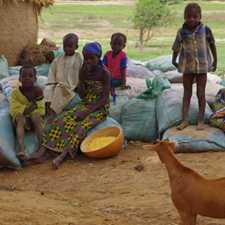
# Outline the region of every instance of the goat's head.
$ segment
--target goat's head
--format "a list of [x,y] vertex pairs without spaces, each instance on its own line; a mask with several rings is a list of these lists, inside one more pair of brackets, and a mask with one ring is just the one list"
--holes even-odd
[[165,140],[159,141],[161,140],[155,140],[157,141],[153,144],[144,145],[143,148],[149,150],[157,152],[162,163],[163,162],[164,164],[164,157],[166,154],[167,153],[173,154],[173,153],[175,150],[175,143],[173,142],[167,141],[169,140]]

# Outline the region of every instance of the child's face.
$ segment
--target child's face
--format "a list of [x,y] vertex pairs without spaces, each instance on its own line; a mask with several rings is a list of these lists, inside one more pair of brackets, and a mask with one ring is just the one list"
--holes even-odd
[[125,46],[124,41],[122,37],[115,37],[117,38],[113,38],[115,39],[111,41],[111,46],[112,50],[116,53],[120,52]]
[[19,80],[21,83],[23,88],[24,87],[33,87],[36,80],[36,74],[35,76],[34,72],[32,68],[24,68],[21,72],[20,77],[19,75]]
[[66,56],[72,56],[77,48],[78,44],[77,41],[73,41],[75,40],[67,39],[69,40],[65,40],[63,44],[63,48]]
[[84,63],[87,67],[88,70],[92,68],[97,65],[98,65],[99,59],[99,57],[97,55],[93,54],[84,54]]
[[185,21],[189,28],[192,29],[196,27],[199,23],[201,19],[201,15],[199,14],[198,10],[197,10],[194,8],[190,10],[185,17]]

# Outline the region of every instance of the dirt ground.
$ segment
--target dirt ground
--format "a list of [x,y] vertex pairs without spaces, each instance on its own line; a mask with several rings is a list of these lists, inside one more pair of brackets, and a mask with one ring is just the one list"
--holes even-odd
[[[16,171],[2,170],[0,174],[0,225],[114,225],[172,225],[179,224],[179,218],[170,198],[170,192],[167,173],[164,167],[160,162],[156,154],[152,152],[142,149],[142,143],[132,143],[116,157],[110,159],[100,160],[92,160],[80,155],[75,162],[70,160],[66,161],[59,170],[52,170],[50,161],[40,165],[35,165]],[[177,156],[185,165],[194,169],[208,178],[215,178],[225,176],[225,153],[178,154]],[[203,217],[198,217],[198,225],[225,225],[225,219],[215,219]]]

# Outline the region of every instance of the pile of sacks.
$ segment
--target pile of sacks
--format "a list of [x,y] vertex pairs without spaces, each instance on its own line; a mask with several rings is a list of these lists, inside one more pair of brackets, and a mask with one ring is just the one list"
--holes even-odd
[[[167,139],[177,142],[177,152],[187,152],[214,151],[225,150],[225,136],[223,131],[209,126],[203,131],[196,131],[195,127],[191,126],[187,129],[180,131],[176,130],[175,126],[181,122],[182,100],[183,95],[182,74],[178,73],[175,68],[171,63],[171,56],[165,56],[146,62],[130,61],[128,65],[128,74],[127,83],[131,86],[131,90],[117,91],[117,100],[115,105],[111,105],[110,110],[111,116],[117,120],[122,126],[124,130],[126,138],[129,140],[154,141],[156,138]],[[205,121],[207,124],[212,113],[211,107],[217,93],[221,89],[225,87],[221,84],[225,83],[219,76],[209,73],[206,88],[206,98],[207,102],[205,114]],[[191,102],[189,114],[189,122],[193,125],[197,123],[198,103],[196,95],[196,83],[193,86],[193,96]],[[151,80],[153,85],[147,86],[146,80]],[[170,82],[170,87],[166,84],[166,80]]]
[[[216,151],[225,150],[225,136],[223,132],[216,128],[208,127],[203,131],[196,131],[195,127],[191,126],[181,131],[177,131],[174,127],[181,122],[181,114],[183,90],[182,81],[182,75],[177,72],[171,63],[171,56],[165,56],[146,62],[133,61],[131,59],[128,64],[127,84],[132,88],[125,90],[116,89],[116,102],[111,101],[110,110],[110,117],[102,124],[98,127],[117,126],[122,126],[127,140],[149,141],[153,141],[158,138],[171,140],[177,142],[177,152],[183,152]],[[9,108],[7,98],[9,98],[12,90],[19,85],[18,78],[20,66],[14,67],[8,67],[7,61],[2,55],[0,58],[0,82],[2,93],[0,96],[0,166],[6,166],[16,168],[20,167],[20,163],[16,156],[15,150],[17,145],[14,131],[9,114]],[[215,100],[216,93],[222,88],[223,80],[219,77],[212,74],[208,74],[208,80],[206,90],[207,103],[205,117],[206,124],[212,112],[210,106]],[[45,63],[36,66],[38,77],[37,83],[44,89],[47,82],[48,69],[50,65]],[[190,124],[196,124],[198,104],[195,92],[192,98],[189,115]],[[35,150],[37,146],[37,141],[33,134],[27,134],[25,140],[27,155]],[[196,90],[195,86],[192,90]]]

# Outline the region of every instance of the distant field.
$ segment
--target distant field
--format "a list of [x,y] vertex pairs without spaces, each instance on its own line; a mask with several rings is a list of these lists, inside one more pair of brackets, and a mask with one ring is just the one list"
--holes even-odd
[[[171,10],[173,10],[174,18],[170,25],[166,27],[155,28],[153,38],[142,52],[137,48],[138,36],[138,30],[133,29],[132,18],[134,10],[134,5],[132,1],[104,1],[100,3],[98,2],[90,1],[84,2],[80,1],[75,3],[65,4],[57,3],[56,5],[48,9],[43,10],[40,20],[40,27],[39,38],[47,37],[57,42],[57,44],[61,44],[61,40],[64,35],[69,32],[75,32],[79,34],[80,38],[80,50],[85,42],[96,40],[102,43],[104,50],[109,49],[109,40],[112,33],[120,31],[126,34],[128,38],[128,41],[126,50],[130,58],[140,60],[146,60],[163,55],[171,54],[171,46],[175,37],[178,28],[182,25],[184,4],[173,5]],[[218,50],[218,69],[216,73],[223,74],[225,69],[225,35],[224,31],[225,11],[225,2],[203,2],[201,3],[203,14],[203,22],[209,26],[213,31],[216,39]]]

